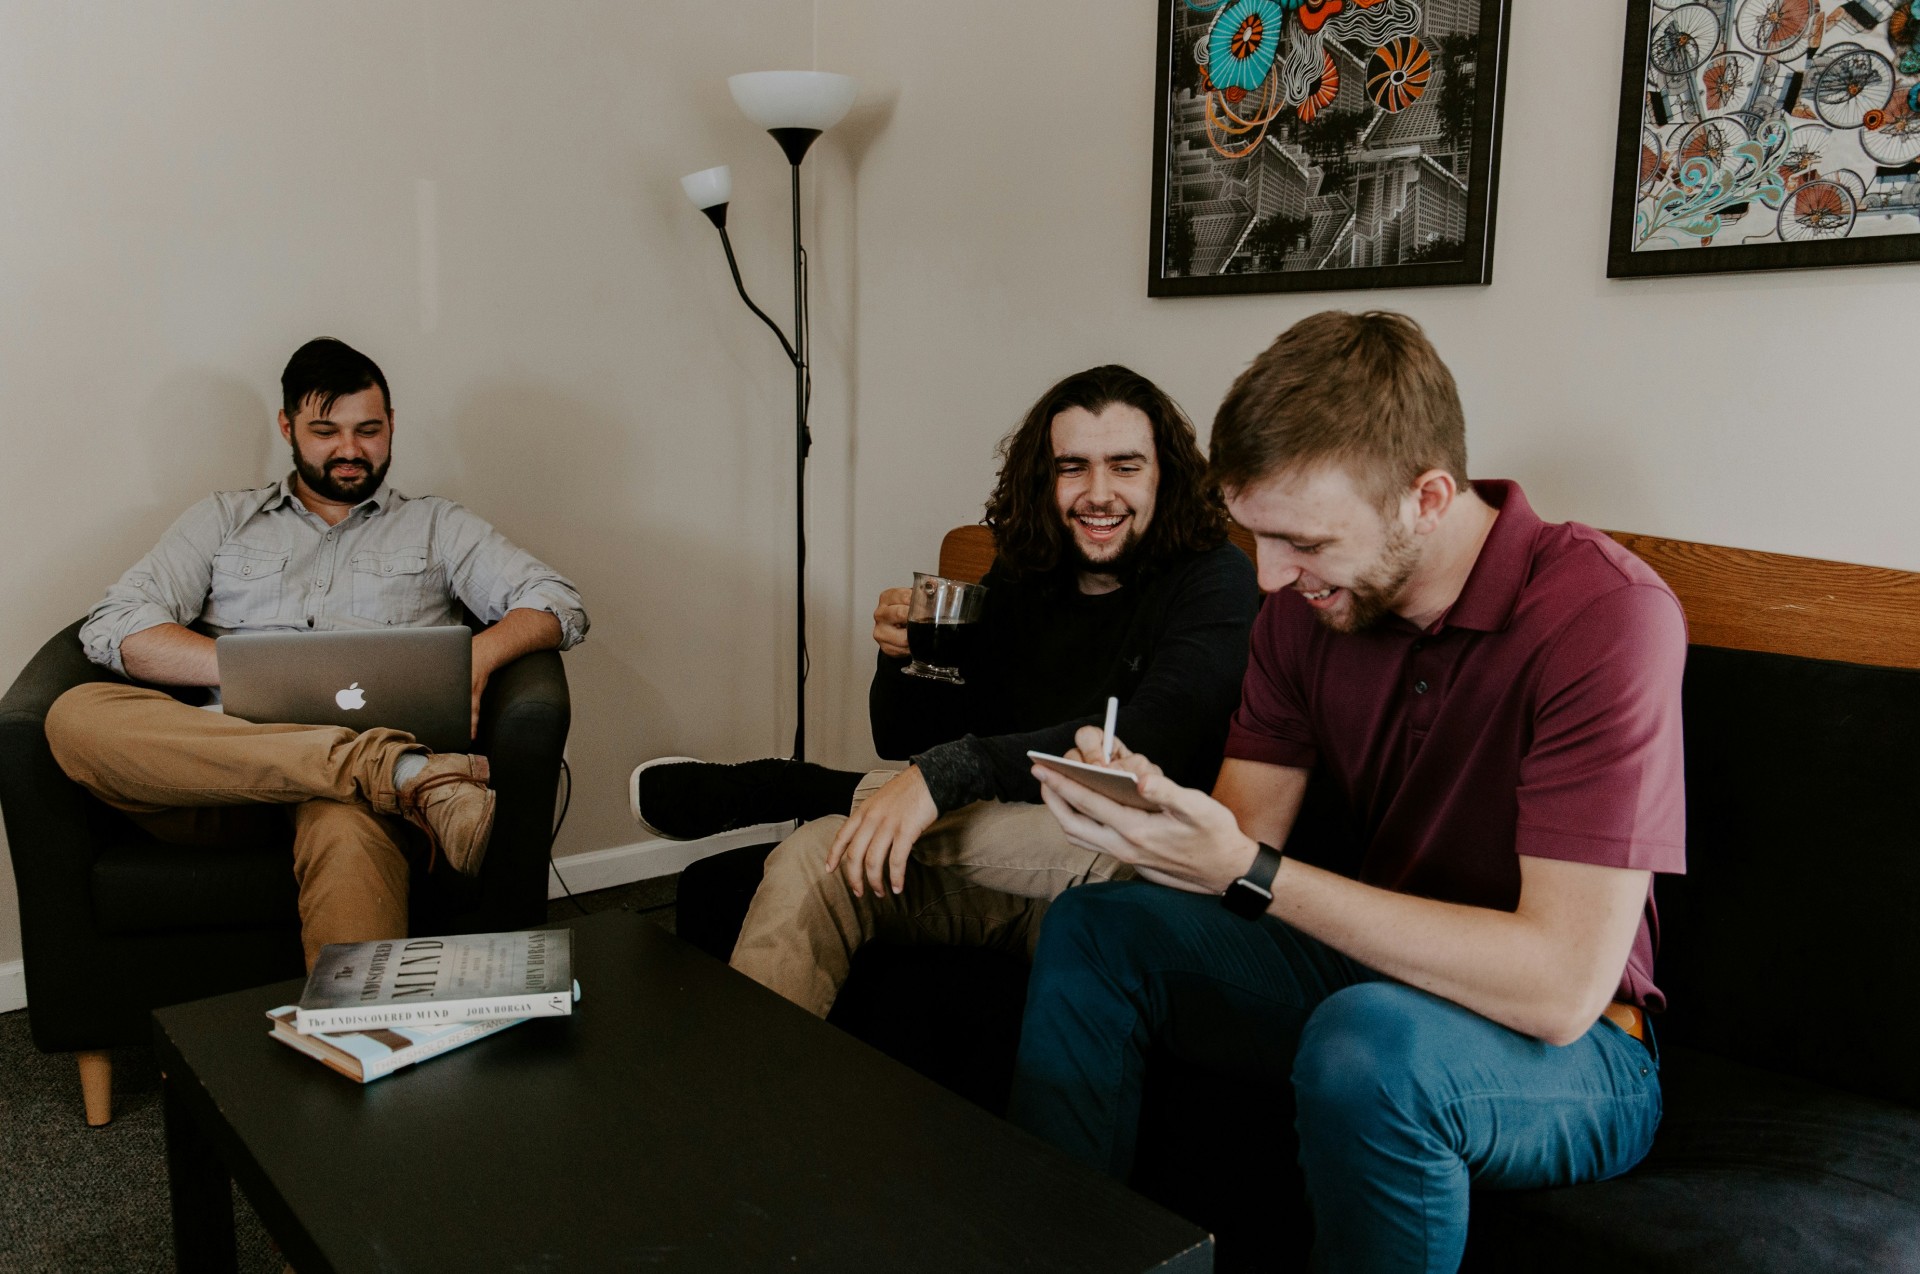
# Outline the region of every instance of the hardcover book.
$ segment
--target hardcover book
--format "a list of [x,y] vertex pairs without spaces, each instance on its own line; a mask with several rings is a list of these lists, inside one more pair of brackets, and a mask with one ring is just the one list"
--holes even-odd
[[273,1023],[272,1038],[310,1056],[357,1082],[366,1083],[522,1022],[526,1018],[501,1018],[420,1028],[387,1028],[331,1034],[300,1034],[295,1025],[296,1006],[289,1005],[270,1010],[267,1015]]
[[297,1008],[295,1026],[301,1035],[393,1027],[421,1027],[490,1019],[569,1015],[580,991],[570,972],[570,930],[543,930],[436,937],[402,938],[325,946],[313,968]]

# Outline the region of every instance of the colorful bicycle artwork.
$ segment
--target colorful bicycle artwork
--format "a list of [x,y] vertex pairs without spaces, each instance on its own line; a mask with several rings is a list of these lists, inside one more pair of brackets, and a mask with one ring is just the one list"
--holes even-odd
[[1920,0],[1631,0],[1609,274],[1614,276],[1860,263],[1920,258]]

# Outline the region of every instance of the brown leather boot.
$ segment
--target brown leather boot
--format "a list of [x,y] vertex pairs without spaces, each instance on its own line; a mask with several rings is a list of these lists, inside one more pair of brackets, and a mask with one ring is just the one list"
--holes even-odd
[[495,814],[496,795],[487,785],[490,769],[486,758],[478,755],[442,753],[429,756],[423,769],[395,794],[400,815],[427,834],[430,849],[429,868],[441,853],[455,870],[466,876],[478,875],[488,847]]

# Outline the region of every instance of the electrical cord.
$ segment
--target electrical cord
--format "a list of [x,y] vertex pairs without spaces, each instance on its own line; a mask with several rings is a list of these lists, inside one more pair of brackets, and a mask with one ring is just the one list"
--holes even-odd
[[556,880],[560,883],[565,894],[583,917],[590,913],[572,892],[558,868],[553,855],[553,850],[570,807],[573,783],[569,762],[562,756],[561,771],[566,781],[561,806],[555,821],[548,848],[549,867]]

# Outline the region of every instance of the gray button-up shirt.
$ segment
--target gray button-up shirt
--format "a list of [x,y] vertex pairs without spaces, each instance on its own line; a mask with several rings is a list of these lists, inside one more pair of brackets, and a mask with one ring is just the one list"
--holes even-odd
[[545,610],[561,622],[563,650],[582,641],[589,624],[575,585],[501,536],[488,523],[456,503],[437,497],[409,498],[384,484],[332,528],[298,501],[290,477],[271,487],[214,494],[183,513],[152,550],[114,584],[80,629],[81,640],[88,658],[125,675],[121,644],[128,635],[171,622],[214,636],[236,631],[327,630],[459,624],[462,603],[486,624],[497,622],[512,608]]

